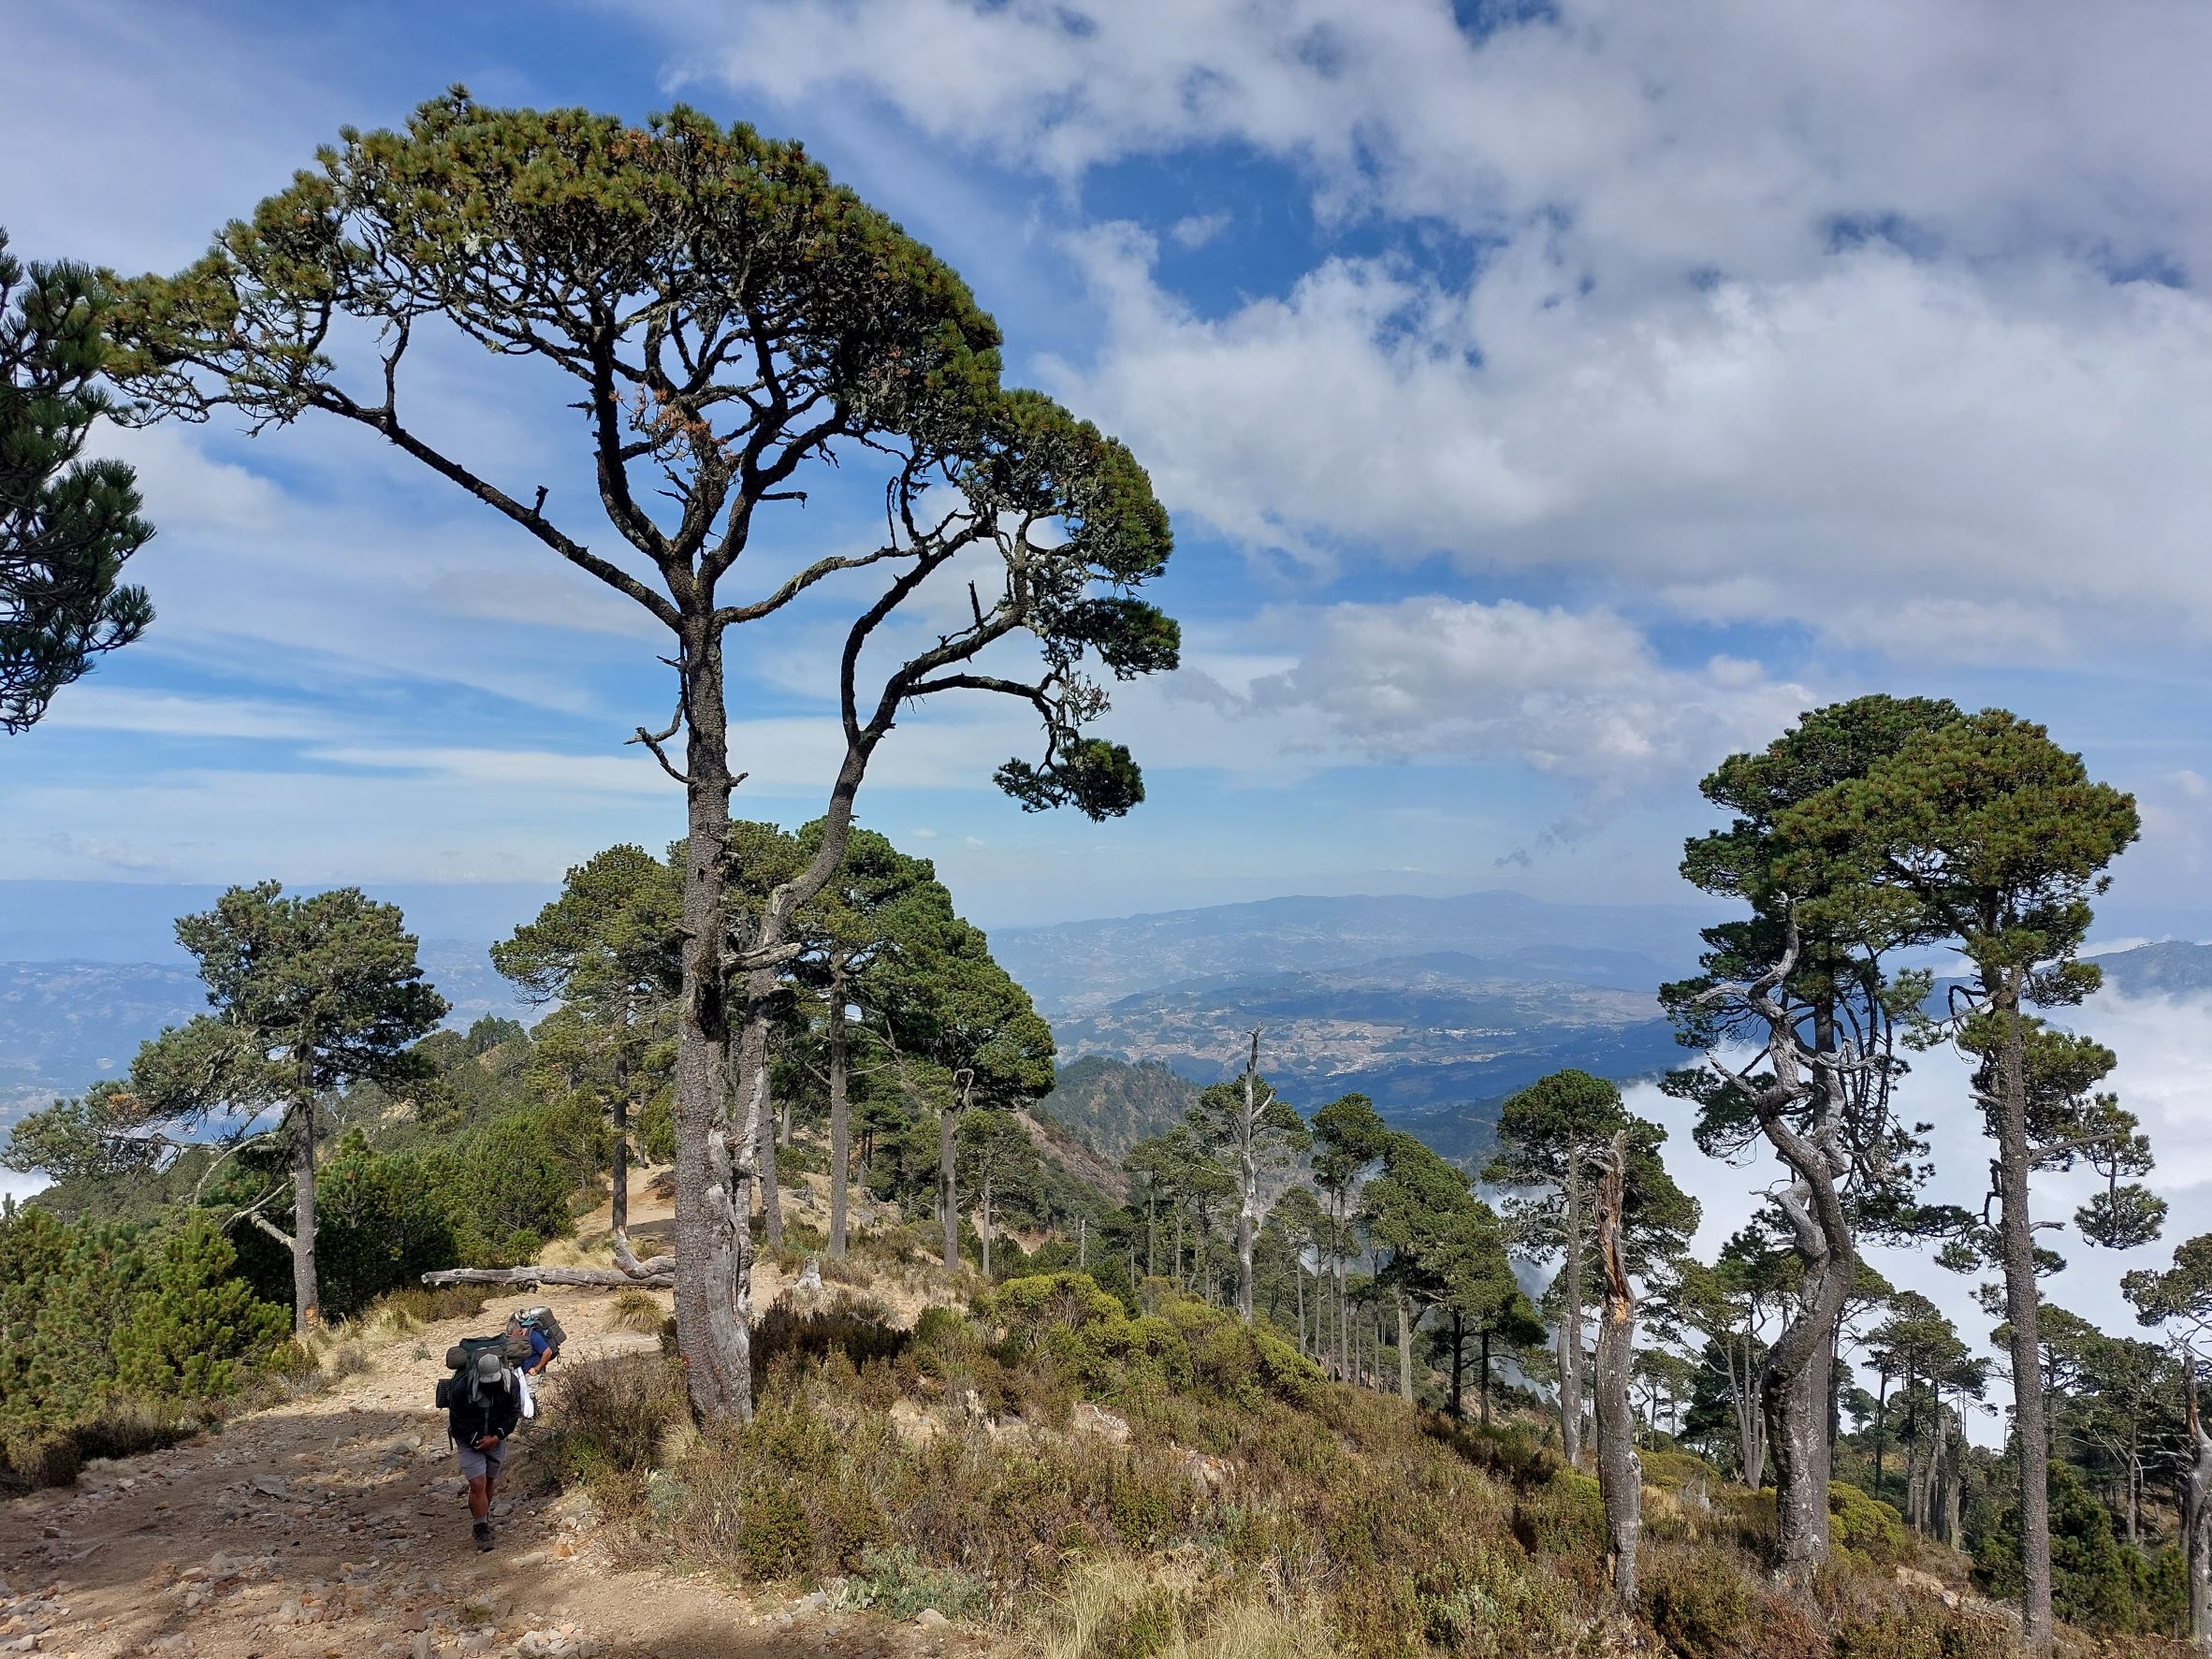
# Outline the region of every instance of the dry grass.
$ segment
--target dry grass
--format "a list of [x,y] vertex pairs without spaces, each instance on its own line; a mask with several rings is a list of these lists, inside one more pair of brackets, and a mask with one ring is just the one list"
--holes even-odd
[[[658,1357],[608,1361],[555,1404],[568,1475],[590,1479],[644,1553],[751,1578],[822,1585],[836,1608],[869,1607],[901,1619],[924,1607],[992,1625],[1049,1659],[1580,1658],[1629,1650],[1690,1659],[2000,1659],[2011,1639],[2002,1616],[1897,1579],[1881,1513],[1842,1518],[1843,1549],[1810,1596],[1778,1590],[1763,1567],[1771,1506],[1687,1457],[1653,1456],[1644,1618],[1624,1623],[1610,1606],[1596,1481],[1568,1469],[1528,1424],[1477,1431],[1362,1390],[1330,1384],[1279,1341],[1165,1290],[1130,1311],[1074,1274],[1002,1285],[968,1315],[935,1305],[904,1331],[882,1309],[843,1295],[825,1312],[773,1306],[759,1329],[758,1417],[691,1431],[676,1374]],[[2178,1649],[2123,1637],[2098,1647],[2099,1659],[2148,1659]]]
[[1320,1603],[1310,1594],[1288,1594],[1275,1585],[1226,1585],[1213,1597],[1192,1555],[1188,1552],[1150,1562],[1117,1560],[1082,1563],[1070,1572],[1065,1586],[1022,1626],[1023,1644],[1043,1659],[1331,1659],[1338,1651]]
[[471,1318],[482,1313],[489,1300],[489,1291],[482,1287],[461,1285],[433,1288],[418,1287],[395,1289],[377,1298],[358,1317],[342,1328],[361,1335],[386,1338],[404,1336],[422,1328],[458,1318]]
[[616,1292],[609,1312],[609,1322],[617,1327],[648,1333],[658,1332],[666,1317],[666,1311],[659,1298],[642,1288],[627,1288]]

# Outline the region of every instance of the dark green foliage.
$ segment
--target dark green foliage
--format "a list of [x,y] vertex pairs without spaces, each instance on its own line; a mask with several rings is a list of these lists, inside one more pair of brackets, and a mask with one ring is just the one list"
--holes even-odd
[[1902,1517],[1888,1504],[1870,1495],[1857,1487],[1841,1481],[1830,1481],[1828,1499],[1833,1542],[1877,1566],[1893,1566],[1910,1558],[1912,1550]]
[[460,1259],[451,1195],[435,1186],[423,1160],[408,1155],[378,1155],[357,1130],[351,1132],[323,1166],[318,1180],[318,1262],[326,1313],[334,1317],[351,1317],[386,1290],[418,1284],[422,1273],[458,1264]]
[[105,331],[114,301],[110,290],[90,271],[70,263],[25,268],[7,253],[7,234],[0,228],[0,731],[22,732],[38,720],[58,690],[86,674],[96,656],[137,640],[153,618],[144,589],[119,582],[122,567],[154,533],[143,519],[133,470],[119,459],[81,460],[89,429],[111,407],[96,382],[110,355]]
[[[2117,1537],[2114,1517],[2070,1464],[2055,1461],[2049,1464],[2050,1522],[2054,1608],[2060,1618],[2088,1629],[2114,1634],[2154,1633],[2176,1628],[2186,1603],[2185,1588],[2177,1572],[2160,1573]],[[2019,1507],[2016,1501],[2005,1505],[1973,1553],[1974,1580],[1992,1595],[2017,1596],[2021,1588]],[[2155,1588],[2162,1593],[2160,1601],[2148,1600],[2143,1593]]]
[[295,1104],[364,1080],[389,1085],[421,1078],[428,1068],[411,1046],[436,1026],[448,1006],[422,976],[414,936],[406,932],[398,907],[371,900],[357,887],[287,897],[277,881],[226,890],[212,910],[178,921],[178,941],[197,958],[213,1012],[169,1030],[143,1048],[132,1066],[131,1090],[143,1119],[196,1123],[223,1109],[253,1111]]
[[1671,1652],[1684,1659],[1715,1659],[1738,1653],[1759,1608],[1739,1573],[1700,1556],[1668,1554],[1656,1557],[1644,1585],[1645,1613],[1652,1626]]
[[33,1206],[0,1215],[0,1429],[12,1438],[85,1424],[129,1400],[168,1408],[231,1394],[251,1368],[268,1357],[284,1332],[282,1311],[254,1297],[245,1282],[234,1275],[235,1254],[209,1216],[195,1214],[163,1232],[124,1224],[68,1223]]
[[763,1315],[755,1329],[752,1356],[755,1372],[763,1378],[781,1355],[816,1361],[836,1350],[855,1366],[895,1358],[908,1346],[909,1335],[889,1325],[881,1306],[854,1301],[842,1294],[827,1308],[801,1313],[786,1299],[779,1299]]
[[1061,1124],[1099,1153],[1118,1161],[1140,1141],[1166,1132],[1183,1122],[1200,1095],[1198,1086],[1157,1061],[1137,1064],[1089,1055],[1060,1069],[1052,1092],[1039,1102],[1039,1112]]

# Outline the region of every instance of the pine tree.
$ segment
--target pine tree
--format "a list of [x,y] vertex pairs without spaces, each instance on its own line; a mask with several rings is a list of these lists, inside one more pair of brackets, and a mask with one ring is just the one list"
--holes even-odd
[[120,583],[122,566],[151,538],[131,467],[115,459],[83,460],[82,453],[93,424],[113,406],[97,383],[110,355],[106,333],[114,298],[91,271],[69,263],[26,268],[7,253],[7,234],[0,228],[0,730],[20,734],[38,720],[58,691],[88,672],[98,656],[137,640],[153,616],[143,589]]

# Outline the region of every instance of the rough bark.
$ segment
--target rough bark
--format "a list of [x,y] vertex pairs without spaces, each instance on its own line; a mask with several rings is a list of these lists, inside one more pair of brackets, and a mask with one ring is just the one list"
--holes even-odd
[[296,1335],[310,1331],[319,1320],[319,1288],[315,1258],[316,1196],[315,1140],[317,1127],[315,1103],[311,1094],[295,1103],[292,1112],[294,1121],[293,1148],[294,1222],[291,1234]]
[[957,1114],[949,1104],[940,1115],[939,1159],[938,1196],[943,1229],[943,1264],[948,1272],[957,1272],[960,1265],[957,1197],[956,1160]]
[[987,1173],[980,1186],[978,1217],[982,1272],[986,1282],[991,1281],[991,1184]]
[[838,1260],[846,1255],[850,1177],[850,1133],[848,1095],[846,1007],[842,968],[832,962],[826,1026],[829,1106],[831,1141],[829,1257]]
[[1491,1423],[1491,1330],[1486,1324],[1480,1337],[1479,1404],[1480,1421],[1487,1428]]
[[784,1234],[778,1168],[779,1137],[775,1111],[768,1097],[769,1074],[764,1068],[761,1081],[760,1109],[757,1118],[754,1153],[766,1243],[773,1248],[781,1248]]
[[1884,1371],[1879,1375],[1877,1398],[1873,1427],[1873,1495],[1879,1499],[1883,1493],[1883,1472],[1884,1436],[1886,1403],[1886,1390],[1889,1378],[1887,1372]]
[[676,1320],[691,1402],[700,1418],[749,1415],[750,1403],[749,1332],[735,1313],[740,1236],[746,1231],[727,1132],[729,1010],[722,957],[731,793],[720,633],[695,622],[684,632],[688,836],[681,911],[684,933],[677,1060]]
[[1240,1199],[1236,1228],[1238,1272],[1236,1311],[1240,1319],[1252,1320],[1254,1275],[1253,1250],[1259,1213],[1257,1064],[1259,1032],[1252,1032],[1250,1059],[1243,1080],[1243,1118],[1236,1140]]
[[553,1267],[528,1265],[504,1269],[457,1268],[425,1273],[420,1282],[432,1288],[464,1284],[520,1286],[552,1285],[580,1287],[670,1288],[676,1284],[676,1259],[664,1256],[644,1259],[635,1273],[621,1270]]
[[2188,1370],[2187,1423],[2193,1459],[2187,1474],[2182,1510],[2188,1596],[2188,1632],[2190,1640],[2205,1652],[2212,1654],[2212,1435],[2205,1432],[2199,1407],[2196,1355],[2185,1351],[2184,1361]]
[[[1854,1237],[1839,1185],[1851,1167],[1840,1145],[1848,1084],[1838,1052],[1832,1007],[1813,1009],[1814,1044],[1809,1053],[1803,1046],[1794,1011],[1783,1004],[1782,990],[1797,966],[1800,943],[1793,916],[1781,959],[1749,986],[1722,987],[1740,995],[1768,1028],[1767,1056],[1772,1076],[1762,1084],[1730,1072],[1754,1112],[1759,1127],[1791,1174],[1790,1186],[1777,1197],[1804,1275],[1796,1313],[1769,1349],[1759,1380],[1767,1443],[1776,1467],[1778,1575],[1788,1582],[1808,1584],[1829,1552],[1829,1410],[1833,1334],[1855,1271]],[[1792,1118],[1805,1113],[1802,1128]]]
[[1636,1441],[1637,1421],[1630,1397],[1636,1303],[1622,1248],[1627,1138],[1617,1132],[1604,1159],[1597,1187],[1596,1247],[1603,1287],[1596,1348],[1596,1449],[1599,1483],[1606,1518],[1608,1565],[1616,1598],[1623,1608],[1633,1608],[1637,1597],[1637,1560],[1640,1533],[1641,1465]]
[[2029,1195],[2030,1177],[2021,972],[2007,969],[1999,988],[2006,1025],[2000,1090],[2001,1127],[1998,1171],[2001,1250],[2015,1392],[2015,1434],[2020,1472],[2023,1650],[2029,1659],[2046,1659],[2053,1650],[2052,1567],[2048,1513],[2048,1430],[2037,1327],[2038,1300]]
[[1298,1349],[1302,1356],[1308,1353],[1307,1327],[1303,1288],[1303,1271],[1301,1261],[1293,1259],[1292,1266],[1296,1298],[1298,1335]]
[[1580,1173],[1570,1167],[1564,1181],[1566,1212],[1564,1268],[1564,1299],[1557,1339],[1560,1411],[1564,1457],[1570,1467],[1579,1466],[1583,1401],[1583,1299],[1584,1201]]
[[1414,1375],[1412,1347],[1413,1321],[1409,1299],[1402,1293],[1395,1298],[1398,1332],[1398,1384],[1401,1399],[1410,1405],[1414,1400]]
[[1766,1420],[1760,1400],[1759,1369],[1750,1351],[1751,1335],[1747,1331],[1740,1341],[1741,1367],[1738,1371],[1736,1347],[1730,1350],[1732,1403],[1736,1415],[1744,1483],[1755,1491],[1763,1485],[1767,1460]]
[[1450,1376],[1450,1414],[1455,1421],[1463,1419],[1463,1375],[1464,1368],[1464,1329],[1463,1313],[1457,1308],[1453,1309],[1452,1347]]

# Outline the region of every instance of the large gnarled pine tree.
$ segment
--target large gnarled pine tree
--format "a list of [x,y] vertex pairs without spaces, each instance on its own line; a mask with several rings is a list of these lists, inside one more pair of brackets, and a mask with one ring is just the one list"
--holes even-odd
[[[1018,699],[1041,720],[1041,757],[1007,762],[997,780],[1026,805],[1117,815],[1142,797],[1128,752],[1084,733],[1107,702],[1085,662],[1123,677],[1173,665],[1175,626],[1133,591],[1165,566],[1171,532],[1144,473],[1125,448],[1040,395],[1001,387],[998,330],[954,272],[790,144],[681,109],[643,127],[587,112],[487,109],[458,89],[420,108],[402,132],[350,132],[182,274],[131,284],[120,319],[133,386],[148,411],[197,417],[228,404],[259,428],[324,414],[373,432],[642,608],[664,629],[679,691],[673,719],[637,735],[686,788],[689,820],[677,1065],[677,1329],[696,1409],[749,1414],[750,1241],[739,1198],[757,1146],[771,1011],[792,916],[837,868],[866,768],[900,712],[939,692],[969,691]],[[833,671],[841,740],[814,857],[769,897],[742,950],[726,949],[724,886],[732,791],[726,636],[832,588],[851,588]],[[447,435],[414,384],[415,342],[454,330],[516,368],[505,391],[571,411],[597,488],[595,513],[549,512],[547,473],[514,477],[507,458]],[[881,480],[880,542],[750,580],[755,548],[775,557],[763,509],[787,510],[832,461]],[[893,624],[901,608],[939,574],[965,585],[922,633]],[[1016,635],[1036,648],[1017,669]]]

